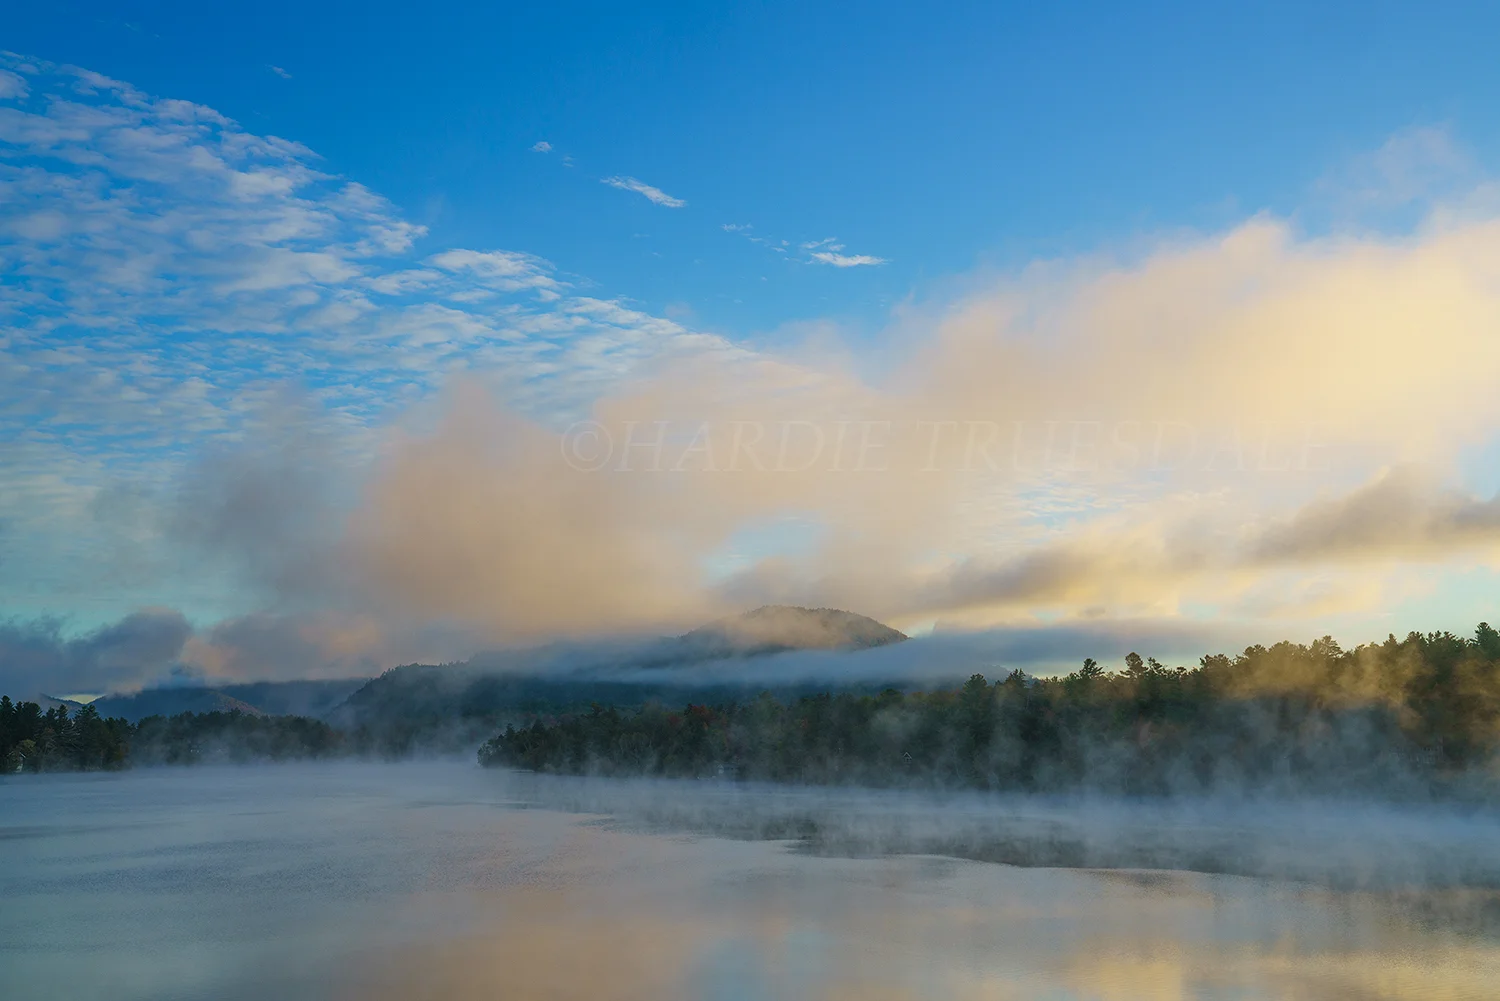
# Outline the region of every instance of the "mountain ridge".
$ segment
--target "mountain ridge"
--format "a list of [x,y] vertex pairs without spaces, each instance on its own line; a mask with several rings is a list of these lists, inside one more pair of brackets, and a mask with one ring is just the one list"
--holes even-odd
[[264,716],[297,715],[321,717],[332,711],[356,690],[368,682],[368,678],[233,683],[218,685],[180,685],[145,689],[132,693],[113,693],[102,696],[91,703],[102,716],[125,718],[133,723],[154,715],[170,716],[185,712],[235,711]]
[[174,686],[104,696],[93,703],[102,715],[123,717],[135,722],[152,715],[235,710],[256,715],[307,715],[346,725],[405,725],[448,718],[484,715],[525,704],[575,701],[591,690],[633,692],[642,697],[674,687],[671,681],[644,682],[635,676],[642,672],[684,672],[682,684],[702,683],[749,687],[751,683],[719,677],[712,667],[716,662],[739,662],[799,651],[859,651],[906,641],[908,636],[874,619],[841,609],[765,604],[748,611],[718,619],[681,634],[626,642],[554,643],[529,648],[481,652],[463,662],[441,665],[413,664],[392,668],[376,678]]
[[851,653],[906,641],[908,636],[869,617],[839,609],[768,605],[709,623],[679,635],[626,643],[563,644],[478,654],[463,663],[441,666],[414,664],[392,668],[352,693],[328,718],[342,725],[406,728],[436,720],[475,719],[525,708],[678,698],[681,694],[716,686],[727,693],[758,688],[739,671],[717,671],[715,666],[800,651],[839,651]]

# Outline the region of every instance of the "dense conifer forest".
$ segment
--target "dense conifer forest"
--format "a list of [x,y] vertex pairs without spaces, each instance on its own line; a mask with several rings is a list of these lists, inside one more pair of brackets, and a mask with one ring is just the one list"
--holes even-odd
[[202,762],[244,762],[328,757],[344,751],[345,736],[323,721],[298,716],[263,716],[239,712],[184,713],[169,717],[151,716],[134,725],[121,718],[104,718],[90,705],[71,713],[64,704],[43,711],[37,702],[14,702],[6,695],[0,698],[0,770],[7,773],[117,769],[137,764],[188,764]]
[[1118,672],[1088,661],[1066,677],[1034,678],[1017,671],[993,683],[977,673],[958,689],[932,692],[826,693],[785,700],[769,697],[673,709],[653,705],[627,712],[605,706],[510,727],[480,748],[480,762],[549,772],[610,775],[714,776],[801,783],[913,784],[1036,791],[1100,790],[1138,794],[1196,793],[1212,791],[1373,792],[1386,796],[1491,795],[1500,758],[1500,633],[1483,623],[1468,640],[1446,633],[1419,634],[1345,651],[1333,640],[1250,648],[1236,657],[1208,655],[1194,668],[1171,667],[1131,654]]

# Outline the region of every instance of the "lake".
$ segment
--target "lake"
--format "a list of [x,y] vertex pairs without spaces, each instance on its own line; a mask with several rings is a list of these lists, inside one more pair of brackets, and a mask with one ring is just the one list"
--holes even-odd
[[584,781],[483,770],[466,761],[151,770],[0,778],[0,979],[6,999],[373,999],[995,999],[1490,999],[1500,992],[1500,823],[1491,810],[1328,804],[1159,804],[748,787],[725,783]]

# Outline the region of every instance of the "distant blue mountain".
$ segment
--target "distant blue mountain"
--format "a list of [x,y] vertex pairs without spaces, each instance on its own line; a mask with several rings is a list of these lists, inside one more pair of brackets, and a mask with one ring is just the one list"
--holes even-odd
[[152,715],[174,715],[185,712],[239,711],[256,715],[295,715],[321,717],[329,713],[368,680],[366,678],[319,681],[259,682],[216,686],[178,686],[148,689],[128,695],[107,695],[92,702],[100,714],[107,717],[122,717],[134,722]]

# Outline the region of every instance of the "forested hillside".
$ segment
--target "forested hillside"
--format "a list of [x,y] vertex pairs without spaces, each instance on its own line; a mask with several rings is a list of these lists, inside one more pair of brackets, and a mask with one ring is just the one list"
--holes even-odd
[[1226,790],[1372,792],[1399,797],[1492,792],[1500,743],[1500,633],[1483,623],[1469,640],[1445,633],[1419,634],[1344,651],[1333,640],[1250,648],[1237,657],[1207,656],[1194,668],[1171,667],[1131,654],[1120,671],[1107,671],[1091,660],[1064,678],[1032,678],[1018,671],[992,684],[979,674],[954,691],[823,694],[785,701],[769,697],[673,710],[655,706],[628,713],[606,707],[509,728],[481,748],[481,762],[547,771],[615,775],[731,776],[746,779],[819,783],[914,784],[1042,791],[1093,789],[1148,794]]

